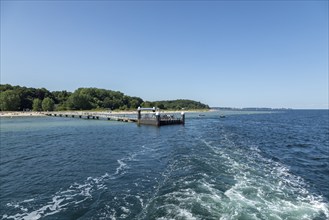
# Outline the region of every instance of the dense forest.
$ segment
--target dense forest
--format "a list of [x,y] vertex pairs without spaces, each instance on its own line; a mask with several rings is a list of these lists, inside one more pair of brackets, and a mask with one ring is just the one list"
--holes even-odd
[[137,97],[128,96],[121,92],[96,88],[79,88],[73,92],[64,91],[55,91],[51,92],[44,88],[30,88],[18,86],[14,86],[7,84],[0,84],[0,111],[27,111],[31,110],[36,111],[50,111],[57,110],[55,111],[68,110],[135,110],[138,106],[147,107],[156,107],[167,110],[194,109],[209,109],[209,106],[195,101],[183,99],[175,100],[161,101],[149,102]]

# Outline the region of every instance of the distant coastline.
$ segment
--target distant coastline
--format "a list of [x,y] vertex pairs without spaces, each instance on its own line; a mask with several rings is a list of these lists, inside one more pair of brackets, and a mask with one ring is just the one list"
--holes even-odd
[[258,107],[249,107],[243,108],[225,107],[211,107],[211,110],[221,110],[238,111],[281,111],[298,110],[329,110],[329,108],[276,108]]
[[251,107],[241,108],[225,107],[211,107],[211,109],[220,110],[240,110],[245,111],[243,110],[248,111],[265,111],[282,110],[294,110],[291,108],[275,108],[259,107]]

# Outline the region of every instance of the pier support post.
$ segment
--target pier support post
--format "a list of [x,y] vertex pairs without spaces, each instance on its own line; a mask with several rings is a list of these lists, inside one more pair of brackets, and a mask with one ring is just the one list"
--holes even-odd
[[156,126],[160,126],[160,116],[159,112],[156,112],[155,116],[156,114]]
[[183,112],[181,112],[181,119],[183,126],[185,123],[185,113]]
[[137,112],[137,119],[138,125],[140,125],[141,115],[141,109],[142,108],[138,107]]

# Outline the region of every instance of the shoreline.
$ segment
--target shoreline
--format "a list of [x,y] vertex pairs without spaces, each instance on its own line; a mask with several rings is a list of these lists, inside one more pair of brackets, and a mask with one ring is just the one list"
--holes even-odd
[[[45,115],[50,113],[55,114],[79,114],[83,115],[90,114],[90,115],[97,114],[118,115],[130,115],[137,114],[137,111],[76,111],[73,110],[69,111],[56,111],[46,112],[42,111],[38,112],[30,111],[31,112],[15,111],[0,111],[0,118],[7,117],[5,118],[11,117],[9,118],[16,117],[44,117],[48,115]],[[159,112],[161,113],[176,114],[183,112],[187,113],[191,113],[208,112],[212,110],[186,110],[182,111],[174,110],[163,110]]]

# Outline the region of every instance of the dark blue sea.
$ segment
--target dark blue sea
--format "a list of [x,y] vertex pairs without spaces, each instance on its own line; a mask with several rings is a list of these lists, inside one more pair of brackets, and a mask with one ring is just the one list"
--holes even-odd
[[269,219],[273,220],[286,219],[309,219],[320,220],[329,219],[329,110],[288,110],[270,112],[232,111],[218,111],[199,114],[186,113],[186,126],[178,125],[158,127],[148,126],[138,126],[133,123],[68,118],[44,117],[1,118],[0,197],[0,219],[160,219],[203,219],[207,220],[230,219]]

